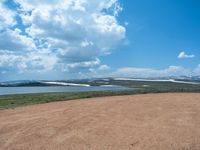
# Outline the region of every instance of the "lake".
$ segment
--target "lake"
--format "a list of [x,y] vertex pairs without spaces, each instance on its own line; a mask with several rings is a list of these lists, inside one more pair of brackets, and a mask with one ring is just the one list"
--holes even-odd
[[56,86],[40,87],[36,86],[38,87],[0,87],[0,95],[4,95],[21,94],[39,93],[45,93],[58,92],[56,93],[63,92],[81,92],[94,91],[98,91],[115,90],[136,90],[136,89],[120,86],[93,86],[87,87],[69,86]]

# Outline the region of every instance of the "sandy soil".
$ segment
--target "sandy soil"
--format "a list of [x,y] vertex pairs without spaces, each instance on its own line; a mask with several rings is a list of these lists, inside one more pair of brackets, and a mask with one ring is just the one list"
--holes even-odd
[[200,150],[200,94],[152,94],[128,96],[122,96],[98,98],[83,100],[50,103],[0,111],[0,150]]

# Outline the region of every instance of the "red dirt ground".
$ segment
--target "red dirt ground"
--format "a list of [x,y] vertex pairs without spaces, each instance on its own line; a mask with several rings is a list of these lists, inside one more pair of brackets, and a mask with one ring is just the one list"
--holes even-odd
[[200,94],[177,93],[175,94],[170,93],[166,94],[150,94],[127,96],[118,96],[98,98],[93,98],[89,99],[50,103],[17,108],[16,109],[0,110],[0,150],[200,150]]

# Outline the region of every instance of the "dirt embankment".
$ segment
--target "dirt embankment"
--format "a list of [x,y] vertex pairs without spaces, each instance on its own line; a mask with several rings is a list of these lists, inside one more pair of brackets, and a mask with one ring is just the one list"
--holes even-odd
[[0,110],[0,150],[130,150],[200,150],[200,94],[193,94],[181,93],[172,94],[151,94],[127,96],[119,96],[99,98],[93,98],[86,100],[81,100],[51,103],[31,106],[5,110]]

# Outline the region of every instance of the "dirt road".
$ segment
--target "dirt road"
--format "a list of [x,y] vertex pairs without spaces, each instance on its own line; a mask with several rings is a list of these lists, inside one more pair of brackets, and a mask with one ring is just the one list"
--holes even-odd
[[61,102],[57,102],[5,110],[0,110],[0,150],[200,150],[200,94],[190,94],[182,93],[172,94],[151,94],[127,96],[121,96],[98,98]]

